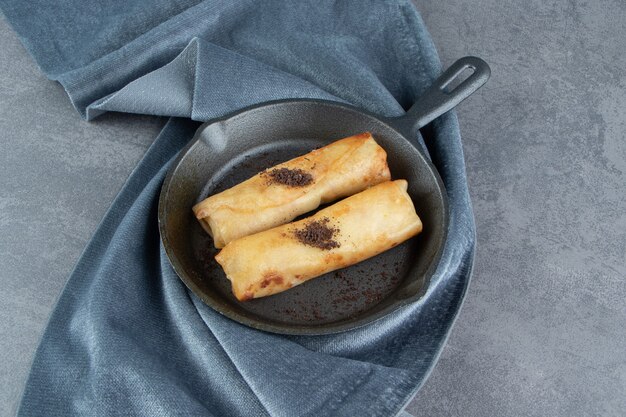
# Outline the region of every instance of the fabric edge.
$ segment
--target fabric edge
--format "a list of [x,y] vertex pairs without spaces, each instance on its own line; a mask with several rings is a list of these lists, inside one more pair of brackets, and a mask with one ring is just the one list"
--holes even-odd
[[[120,220],[113,217],[117,215],[116,212],[122,204],[122,195],[133,186],[139,186],[139,184],[130,184],[130,181],[135,177],[135,173],[150,163],[147,157],[151,155],[159,142],[159,137],[176,122],[176,118],[169,118],[164,124],[159,134],[146,151],[139,164],[130,173],[111,204],[96,227],[94,232],[78,257],[67,278],[62,288],[54,301],[53,306],[37,342],[37,346],[31,358],[28,376],[23,383],[18,396],[19,400],[15,409],[15,416],[21,415],[24,395],[30,382],[34,362],[40,351],[43,339],[46,337],[51,322],[58,313],[57,307],[64,298],[74,275],[84,265],[88,263],[84,255],[90,251],[95,247],[95,236],[106,231],[103,226],[112,221],[118,222]],[[141,182],[148,182],[144,180]]]

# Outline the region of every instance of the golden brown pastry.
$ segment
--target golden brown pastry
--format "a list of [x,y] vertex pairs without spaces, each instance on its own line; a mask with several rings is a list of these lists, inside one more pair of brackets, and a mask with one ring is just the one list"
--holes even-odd
[[418,234],[422,229],[422,225],[407,191],[407,183],[404,179],[382,183],[338,202],[305,219],[241,238],[228,243],[215,257],[231,282],[234,295],[242,301],[278,293],[328,272],[357,263],[387,250]]
[[232,240],[268,229],[288,222],[300,215],[315,209],[320,205],[361,191],[369,187],[390,179],[390,174],[386,159],[386,153],[368,132],[339,140],[309,153],[273,167],[229,189],[208,198],[193,207],[193,211],[205,230],[213,237],[215,246],[220,249]]

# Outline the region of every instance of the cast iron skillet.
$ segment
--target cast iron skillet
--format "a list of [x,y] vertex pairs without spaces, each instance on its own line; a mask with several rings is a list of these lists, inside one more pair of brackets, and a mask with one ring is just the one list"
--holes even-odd
[[[475,57],[465,57],[454,63],[403,117],[395,118],[381,118],[345,104],[319,100],[283,100],[260,105],[237,112],[223,119],[206,123],[199,128],[190,144],[182,151],[165,179],[159,202],[159,228],[165,250],[174,269],[185,284],[205,303],[225,316],[251,327],[275,333],[309,335],[328,334],[352,329],[369,323],[424,296],[439,259],[446,237],[448,218],[447,198],[443,183],[430,160],[413,145],[418,137],[420,128],[454,107],[485,83],[491,74],[485,61]],[[280,294],[239,303],[231,293],[230,284],[222,270],[213,258],[218,251],[213,248],[212,240],[200,227],[191,210],[193,205],[210,195],[228,188],[265,169],[341,138],[369,130],[388,155],[388,161],[393,179],[408,179],[408,191],[423,222],[423,233],[393,249],[359,264],[319,277]],[[471,75],[450,91],[448,87],[466,69],[474,70]]]

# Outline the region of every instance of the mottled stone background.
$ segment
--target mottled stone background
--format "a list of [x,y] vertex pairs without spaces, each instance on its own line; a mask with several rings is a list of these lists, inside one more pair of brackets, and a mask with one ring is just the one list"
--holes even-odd
[[[415,1],[438,46],[445,67],[464,54],[482,56],[492,67],[492,78],[482,91],[459,108],[479,240],[474,276],[464,307],[435,371],[407,410],[416,416],[523,416],[626,415],[626,56],[626,1],[574,1],[452,0],[444,2]],[[46,80],[4,20],[0,20],[0,339],[0,415],[13,415],[35,348],[48,317],[73,265],[122,184],[164,123],[164,119],[122,115],[106,115],[91,124],[80,120],[59,84]]]

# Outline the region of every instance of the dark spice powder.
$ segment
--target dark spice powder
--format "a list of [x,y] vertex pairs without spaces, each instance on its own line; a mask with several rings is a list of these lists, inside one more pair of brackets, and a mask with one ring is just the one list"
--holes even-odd
[[277,168],[267,171],[263,175],[269,176],[269,182],[293,187],[300,187],[310,185],[313,181],[313,176],[309,173],[301,169]]
[[324,219],[312,221],[306,224],[304,228],[302,229],[295,230],[294,234],[301,243],[324,250],[328,250],[339,247],[341,245],[336,241],[332,239],[339,230],[328,226],[329,220],[328,218],[322,218]]

